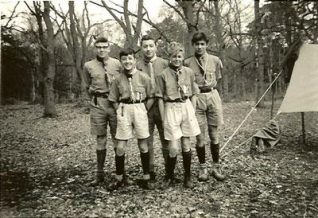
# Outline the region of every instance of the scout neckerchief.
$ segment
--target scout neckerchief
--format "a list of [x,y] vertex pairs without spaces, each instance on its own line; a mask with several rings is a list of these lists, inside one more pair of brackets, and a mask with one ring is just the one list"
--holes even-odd
[[101,62],[105,72],[105,76],[104,74],[106,83],[108,86],[108,87],[110,86],[112,81],[113,81],[114,77],[114,75],[112,73],[108,72],[107,67],[107,62],[105,62],[109,59],[107,58],[108,59],[101,58],[98,56],[97,55],[97,59],[100,63]]
[[[130,73],[126,72],[124,72],[128,80],[130,91],[130,100],[133,102],[137,102],[135,101],[140,99],[136,99],[136,98],[133,87],[132,82],[132,78],[136,71],[136,69],[133,69]],[[136,96],[139,98],[140,98],[140,96]]]
[[183,95],[184,97],[184,91],[182,87],[181,86],[180,82],[180,78],[182,71],[181,73],[182,66],[180,67],[176,67],[172,65],[170,65],[170,67],[173,71],[176,77],[177,87],[179,96],[181,99]]
[[97,61],[98,60],[101,62],[105,72],[105,79],[106,83],[108,86],[109,88],[112,82],[115,78],[114,74],[106,69],[108,68],[108,64],[107,62],[108,58],[106,59],[104,59],[97,57]]
[[[205,54],[199,57],[195,56],[195,59],[200,69],[200,71],[204,79],[206,85],[207,84],[208,84],[206,72],[206,71],[208,60],[206,52]],[[204,66],[203,66],[201,61],[200,58],[204,58],[205,60]]]
[[153,66],[153,62],[156,58],[156,56],[155,56],[149,60],[145,59],[145,62],[148,68],[149,75],[151,79],[151,85],[152,89],[155,89],[155,78]]

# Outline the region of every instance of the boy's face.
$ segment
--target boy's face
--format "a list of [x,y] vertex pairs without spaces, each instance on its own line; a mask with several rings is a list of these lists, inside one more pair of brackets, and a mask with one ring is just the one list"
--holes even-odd
[[170,58],[170,62],[173,66],[177,67],[181,67],[183,64],[184,57],[184,53],[182,51],[178,51],[180,52],[177,52],[171,55]]
[[142,43],[142,50],[145,57],[149,59],[153,58],[155,55],[157,50],[154,40],[144,40]]
[[108,42],[98,42],[100,43],[96,43],[95,46],[95,50],[98,57],[103,58],[107,58],[108,56],[110,51],[109,44]]
[[200,56],[205,54],[206,52],[207,46],[208,46],[206,41],[202,40],[195,42],[193,45],[195,53],[196,54]]
[[136,64],[136,60],[134,56],[131,54],[130,54],[126,56],[122,56],[120,59],[121,63],[123,67],[126,71],[130,71],[134,69]]

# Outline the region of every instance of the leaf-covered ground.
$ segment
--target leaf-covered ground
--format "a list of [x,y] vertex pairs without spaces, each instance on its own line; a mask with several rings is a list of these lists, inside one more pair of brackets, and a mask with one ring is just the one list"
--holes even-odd
[[[182,183],[165,190],[161,188],[163,173],[163,162],[157,133],[155,139],[158,179],[155,190],[147,191],[140,189],[136,184],[117,191],[108,191],[107,185],[114,181],[114,154],[110,139],[106,163],[107,175],[105,186],[93,187],[89,185],[94,179],[96,166],[95,161],[95,140],[89,133],[89,115],[84,113],[82,109],[67,103],[67,105],[57,105],[59,117],[55,119],[41,119],[42,109],[39,105],[5,106],[0,109],[1,155],[0,165],[1,187],[1,205],[0,217],[318,217],[318,113],[306,113],[307,148],[302,143],[300,113],[278,115],[282,135],[281,142],[265,154],[257,156],[254,160],[249,154],[249,141],[243,143],[269,119],[270,107],[259,109],[252,114],[223,152],[228,154],[222,159],[223,169],[227,176],[227,181],[217,182],[212,178],[206,183],[198,182],[196,178],[198,163],[196,155],[193,156],[193,180],[196,187],[188,191],[182,187]],[[250,102],[224,104],[225,125],[222,131],[222,142],[227,140],[252,107]],[[128,148],[126,166],[126,171],[134,180],[138,180],[142,174],[136,140],[132,140]],[[182,162],[179,156],[177,168],[177,177],[182,178]],[[211,157],[208,151],[207,161],[211,162]]]

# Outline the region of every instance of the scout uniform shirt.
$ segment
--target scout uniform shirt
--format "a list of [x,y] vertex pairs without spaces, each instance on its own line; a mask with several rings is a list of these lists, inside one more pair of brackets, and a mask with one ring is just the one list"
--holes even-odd
[[152,88],[154,89],[153,92],[155,92],[155,77],[161,73],[162,71],[168,67],[168,61],[162,58],[155,56],[148,62],[147,63],[145,59],[138,60],[136,66],[137,69],[143,72],[147,73],[151,80]]
[[194,71],[195,75],[195,81],[199,87],[200,89],[205,88],[211,88],[209,89],[215,88],[217,84],[217,80],[221,78],[221,70],[223,67],[221,60],[216,56],[205,53],[199,60],[194,56],[191,57],[185,60],[184,65],[190,68]]
[[97,57],[97,58],[85,63],[84,68],[84,82],[86,83],[86,87],[88,91],[90,94],[99,93],[109,93],[110,89],[110,86],[112,82],[119,74],[121,70],[121,65],[119,61],[119,60],[110,57],[104,62]]
[[113,102],[124,102],[122,103],[129,102],[136,102],[134,103],[144,102],[148,98],[152,98],[153,94],[151,90],[151,86],[150,79],[148,75],[136,69],[134,69],[132,73],[132,77],[130,78],[129,79],[125,72],[120,73],[120,75],[113,81],[108,99]]
[[155,96],[161,98],[165,101],[176,101],[174,100],[189,98],[194,95],[198,93],[198,90],[194,81],[195,80],[195,76],[193,72],[190,68],[186,67],[181,67],[178,72],[168,66],[161,74],[156,77],[156,81],[157,87]]

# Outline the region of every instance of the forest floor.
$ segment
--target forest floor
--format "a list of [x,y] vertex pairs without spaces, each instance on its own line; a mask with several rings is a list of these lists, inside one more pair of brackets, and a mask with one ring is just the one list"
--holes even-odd
[[[183,188],[181,183],[170,189],[160,189],[164,172],[159,140],[157,132],[155,138],[156,159],[158,180],[154,191],[141,190],[136,184],[117,191],[109,191],[106,186],[115,180],[114,153],[110,139],[106,167],[107,178],[104,186],[93,187],[89,184],[94,180],[96,167],[95,140],[89,133],[89,115],[84,113],[82,109],[70,104],[57,105],[59,116],[53,119],[41,118],[42,110],[40,105],[4,106],[0,108],[1,157],[0,164],[1,187],[0,210],[0,217],[158,217],[318,217],[318,113],[305,113],[307,146],[302,145],[300,113],[282,114],[277,117],[282,132],[279,144],[253,159],[249,153],[250,141],[243,143],[269,120],[270,106],[254,111],[223,152],[229,154],[222,159],[223,170],[227,177],[225,181],[219,182],[210,177],[209,181],[204,183],[197,181],[198,161],[194,151],[192,169],[194,188],[190,190]],[[225,124],[222,130],[221,136],[222,144],[228,139],[252,107],[252,102],[224,103]],[[136,140],[131,140],[127,152],[126,172],[136,181],[141,178],[142,173]],[[176,171],[177,177],[182,178],[182,158],[179,157]],[[206,159],[211,163],[210,152]]]

